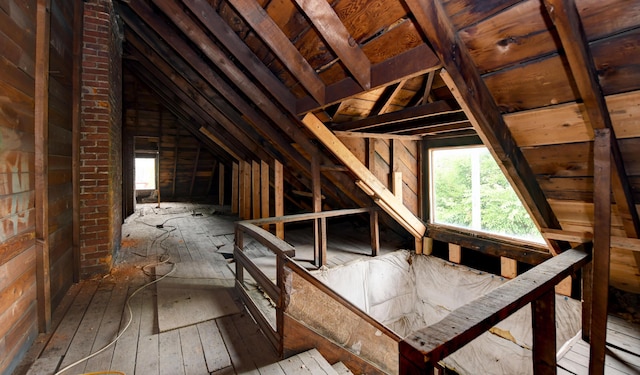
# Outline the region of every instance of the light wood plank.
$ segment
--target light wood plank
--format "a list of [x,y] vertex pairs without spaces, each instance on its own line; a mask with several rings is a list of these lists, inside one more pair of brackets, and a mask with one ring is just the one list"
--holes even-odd
[[330,130],[313,114],[308,114],[304,117],[303,122],[308,129],[337,157],[355,174],[360,181],[364,184],[381,200],[377,203],[415,237],[422,237],[426,229],[425,225],[412,213],[358,160]]
[[462,248],[461,246],[457,244],[450,243],[448,244],[449,256],[449,261],[460,264],[462,260]]
[[216,323],[214,320],[207,321],[197,324],[198,331],[202,344],[207,366],[208,372],[214,372],[231,366],[231,361],[229,354],[226,350],[221,350],[225,345],[223,339]]
[[185,327],[179,329],[180,340],[181,344],[184,361],[185,375],[197,375],[204,374],[208,372],[207,366],[205,360],[203,349],[197,327],[193,325]]
[[[276,160],[274,162],[274,196],[275,216],[279,217],[284,215],[284,197],[283,164]],[[280,222],[275,224],[276,228],[276,236],[284,241],[284,223]]]
[[180,338],[180,334],[178,330],[174,330],[166,332],[161,332],[159,335],[159,371],[160,375],[180,375],[185,374],[184,367],[184,359],[182,354],[182,350]]
[[154,333],[155,315],[155,303],[153,295],[153,290],[146,289],[138,294],[141,300],[140,321],[137,347],[138,349],[135,364],[135,374],[140,374],[159,375],[159,350],[158,335]]

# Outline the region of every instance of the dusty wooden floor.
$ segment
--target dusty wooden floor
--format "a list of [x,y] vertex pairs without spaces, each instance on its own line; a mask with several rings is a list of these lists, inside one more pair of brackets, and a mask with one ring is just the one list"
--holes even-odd
[[[130,299],[131,323],[127,300],[138,288],[154,279],[154,272],[168,266],[156,264],[170,257],[170,262],[179,264],[187,262],[206,265],[208,282],[224,287],[233,285],[234,276],[223,254],[232,251],[234,217],[221,214],[215,207],[180,203],[164,204],[160,208],[150,205],[140,205],[135,214],[128,218],[123,228],[122,246],[112,273],[106,277],[73,285],[54,314],[52,333],[39,337],[16,374],[52,374],[99,350],[114,339],[117,333],[129,326],[115,343],[93,358],[80,362],[63,374],[79,374],[111,370],[127,374],[185,374],[284,373],[274,370],[273,364],[278,361],[277,354],[234,294],[236,302],[243,312],[164,332],[158,332],[157,291],[155,284],[143,289]],[[365,255],[368,251],[368,229],[363,230],[361,239],[353,231],[339,239],[332,236],[330,227],[329,240],[329,264],[343,263]],[[304,227],[286,231],[288,242],[300,246],[300,255],[303,259],[311,257],[312,229]],[[249,242],[247,253],[252,258],[266,255],[264,249]],[[399,244],[391,244],[382,237],[381,253],[395,250]]]

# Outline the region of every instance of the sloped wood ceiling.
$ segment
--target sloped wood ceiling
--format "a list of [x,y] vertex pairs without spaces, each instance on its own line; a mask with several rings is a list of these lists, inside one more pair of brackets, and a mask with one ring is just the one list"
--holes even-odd
[[[559,251],[593,232],[593,138],[596,129],[610,129],[614,134],[612,232],[619,246],[611,259],[630,288],[639,288],[637,241],[640,231],[637,208],[640,197],[640,160],[636,152],[640,138],[640,2],[620,0],[437,0],[433,1],[405,0],[132,0],[120,2],[120,14],[125,23],[125,64],[149,83],[177,117],[199,129],[204,126],[214,137],[215,151],[232,159],[282,160],[293,184],[311,190],[310,155],[320,155],[323,166],[337,163],[299,123],[304,113],[314,113],[330,130],[438,137],[478,134],[491,151],[549,241],[552,251]],[[323,170],[323,182],[328,204],[335,207],[370,204],[369,198],[353,187],[353,177],[340,171]]]

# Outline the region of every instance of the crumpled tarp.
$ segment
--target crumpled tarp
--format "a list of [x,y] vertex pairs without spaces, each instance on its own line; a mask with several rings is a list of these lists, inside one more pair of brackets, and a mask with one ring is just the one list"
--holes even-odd
[[[448,262],[432,256],[416,255],[403,249],[393,253],[370,259],[357,261],[330,269],[323,269],[313,273],[316,277],[352,303],[402,337],[439,321],[455,309],[507,282],[504,278]],[[527,305],[458,351],[443,360],[443,364],[461,374],[533,374],[531,355],[532,340],[531,307]],[[581,329],[581,305],[578,301],[556,294],[557,349],[573,337]]]

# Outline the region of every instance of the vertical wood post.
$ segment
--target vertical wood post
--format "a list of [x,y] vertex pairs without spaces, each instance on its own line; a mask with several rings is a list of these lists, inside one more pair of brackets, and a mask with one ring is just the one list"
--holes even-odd
[[500,257],[501,267],[501,276],[502,276],[508,279],[512,279],[516,277],[517,277],[517,261],[513,259],[505,257]]
[[[243,232],[236,227],[235,232],[235,247],[234,252],[243,251],[244,247],[244,241]],[[236,262],[236,281],[242,284],[244,281],[244,272],[241,262]]]
[[582,289],[582,339],[587,342],[591,342],[591,313],[593,297],[592,289],[593,283],[593,260],[581,269]]
[[220,163],[219,162],[218,174],[219,172],[218,186],[219,190],[218,199],[219,206],[224,206],[225,197],[225,193],[224,189],[225,185],[225,168],[224,164]]
[[34,100],[35,112],[34,116],[35,126],[35,199],[36,227],[35,231],[36,239],[36,275],[38,326],[40,332],[45,332],[49,329],[51,321],[51,299],[49,245],[48,172],[48,146],[49,68],[50,16],[50,0],[38,0],[36,12],[36,50],[35,73],[35,96]]
[[251,215],[251,164],[246,161],[241,161],[242,170],[241,177],[241,182],[242,186],[241,193],[241,218],[247,220],[245,219],[250,219]]
[[[72,237],[73,259],[73,282],[80,282],[81,255],[80,252],[80,143],[80,127],[81,93],[82,87],[81,82],[82,66],[83,22],[84,2],[80,1],[74,2],[73,47],[72,108],[72,197]],[[128,205],[133,204],[130,200]]]
[[612,141],[610,129],[595,129],[594,156],[594,227],[592,292],[590,357],[589,373],[593,375],[604,373],[607,319],[608,309],[608,296],[610,260],[611,212],[611,145]]
[[238,163],[233,163],[232,168],[232,186],[231,191],[232,195],[231,202],[231,213],[238,213],[239,211],[239,167]]
[[556,375],[556,335],[555,312],[555,296],[554,289],[550,289],[538,299],[532,302],[531,306],[532,310],[532,319],[533,347],[532,351],[534,374],[539,375]]
[[252,202],[252,218],[256,219],[260,218],[261,200],[261,187],[260,185],[261,181],[260,164],[256,161],[252,161],[251,166],[252,188],[252,194],[251,198]]
[[[326,264],[326,218],[314,219],[314,264],[317,266],[322,266]],[[313,212],[317,213],[322,211],[321,173],[320,169],[319,156],[317,153],[312,156],[312,177],[313,199]]]
[[[283,179],[283,167],[282,163],[277,160],[274,160],[274,202],[275,216],[284,216],[284,190]],[[276,236],[284,241],[284,223],[280,222],[281,223],[276,223]]]
[[379,215],[377,209],[372,209],[370,215],[370,232],[371,242],[372,256],[377,256],[379,253]]
[[[269,167],[268,163],[263,160],[260,165],[260,183],[261,191],[260,195],[261,201],[261,218],[268,218],[270,215],[270,194]],[[267,224],[262,227],[266,230],[269,230],[269,225]]]
[[462,259],[461,260],[462,252],[462,247],[459,245],[451,243],[448,244],[449,256],[449,261],[455,263],[460,264]]

